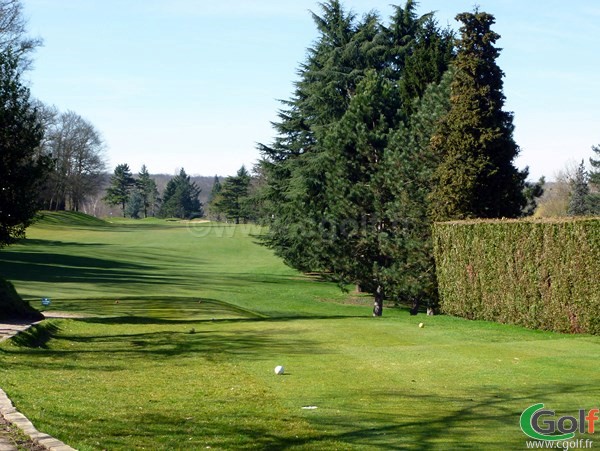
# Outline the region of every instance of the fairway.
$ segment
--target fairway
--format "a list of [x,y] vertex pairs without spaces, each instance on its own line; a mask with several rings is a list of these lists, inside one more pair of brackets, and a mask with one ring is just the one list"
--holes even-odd
[[[28,231],[28,240],[0,251],[0,273],[39,309],[42,296],[53,299],[49,310],[69,313],[76,318],[48,320],[15,340],[0,344],[0,386],[37,428],[80,450],[190,449],[524,449],[527,438],[519,428],[519,415],[531,404],[542,403],[562,416],[599,407],[600,387],[597,366],[600,356],[600,337],[563,335],[443,316],[410,316],[405,309],[385,309],[383,318],[372,318],[369,298],[341,292],[337,286],[310,278],[290,269],[257,242],[261,230],[258,226],[150,220],[115,220],[107,222],[77,214],[51,213]],[[276,365],[285,366],[285,375],[274,375]],[[577,434],[577,438],[595,439],[593,434]]]

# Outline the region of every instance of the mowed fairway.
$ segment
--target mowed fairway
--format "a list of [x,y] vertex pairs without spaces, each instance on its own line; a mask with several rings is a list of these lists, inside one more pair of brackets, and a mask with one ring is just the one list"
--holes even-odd
[[[51,310],[81,314],[81,318],[47,320],[29,333],[0,346],[0,386],[38,428],[81,450],[120,449],[181,450],[246,448],[277,449],[525,449],[526,436],[519,429],[519,414],[532,404],[543,403],[561,417],[600,406],[600,338],[588,336],[570,336],[447,317],[411,317],[405,309],[387,309],[381,319],[371,318],[367,298],[362,305],[333,285],[307,278],[289,268],[256,242],[257,227],[158,221],[116,221],[112,224],[80,215],[52,214],[28,231],[28,240],[0,251],[0,274],[13,282],[21,294],[39,308],[41,296],[52,298]],[[277,377],[273,372],[275,365],[284,365],[287,374]],[[595,438],[578,433],[576,438]]]

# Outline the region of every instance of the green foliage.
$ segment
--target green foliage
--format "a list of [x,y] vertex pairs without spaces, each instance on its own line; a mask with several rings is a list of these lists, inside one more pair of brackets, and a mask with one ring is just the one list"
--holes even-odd
[[198,198],[200,190],[194,182],[191,182],[190,176],[186,174],[182,167],[179,174],[170,180],[167,185],[163,194],[163,201],[158,216],[164,218],[171,217],[184,219],[188,219],[196,217],[201,217],[203,214],[202,206]]
[[145,208],[144,199],[142,193],[138,190],[134,190],[130,195],[126,205],[125,212],[125,216],[135,219],[140,219],[143,213],[145,218],[147,217],[144,213]]
[[[480,321],[469,321],[445,315],[415,319],[403,309],[390,309],[376,322],[364,317],[370,310],[365,297],[340,293],[336,286],[300,274],[281,263],[270,250],[255,244],[258,226],[120,219],[112,224],[63,212],[49,214],[27,232],[31,237],[0,253],[0,272],[13,272],[17,289],[33,298],[52,293],[53,308],[85,317],[52,321],[53,328],[36,329],[31,343],[12,340],[0,343],[0,382],[15,404],[39,429],[80,450],[189,449],[298,449],[311,450],[430,449],[434,450],[475,449],[522,449],[525,437],[516,431],[519,413],[533,400],[540,399],[559,412],[573,412],[574,398],[581,407],[597,406],[600,389],[594,376],[600,356],[600,337],[557,334]],[[287,376],[274,376],[273,367],[284,364]],[[317,410],[302,410],[313,404]]]
[[43,136],[43,131],[37,113],[31,102],[29,89],[21,82],[19,72],[19,61],[9,49],[0,54],[0,248],[9,244],[25,236],[25,230],[31,223],[38,208],[37,200],[43,180],[49,169],[50,160],[37,152]]
[[592,146],[592,151],[597,155],[597,159],[591,158],[589,160],[592,167],[589,176],[589,182],[596,187],[596,189],[600,190],[600,145]]
[[587,220],[507,221],[454,222],[434,224],[435,254],[442,310],[446,313],[471,319],[480,319],[560,332],[600,334],[600,293],[597,282],[597,275],[600,271],[600,219]]
[[571,182],[571,196],[569,201],[569,205],[567,213],[570,216],[582,216],[590,213],[589,198],[590,192],[588,182],[588,175],[585,169],[583,159],[575,173]]
[[143,212],[144,218],[147,218],[149,211],[151,216],[155,216],[155,210],[159,202],[159,195],[156,183],[150,176],[146,165],[143,165],[135,182],[136,191],[141,201],[141,207]]
[[[252,207],[249,195],[249,190],[251,179],[250,175],[243,165],[238,171],[236,175],[228,177],[222,185],[218,185],[218,190],[213,200],[212,209],[214,213],[223,214],[227,219],[232,221],[236,224],[245,223],[253,216],[251,208]],[[213,186],[213,192],[215,191]]]
[[221,192],[222,186],[220,182],[219,178],[216,174],[214,178],[213,184],[209,198],[209,203],[213,201],[219,194]]
[[135,180],[133,177],[128,164],[120,164],[115,167],[114,173],[111,177],[109,186],[106,191],[106,195],[104,199],[108,204],[113,206],[117,205],[121,205],[123,216],[126,214],[125,209],[131,193],[135,185]]
[[589,159],[592,170],[591,168],[588,175],[589,179],[589,184],[593,191],[588,196],[588,205],[590,213],[600,215],[600,145],[592,147],[592,151],[597,155],[597,159],[591,158]]
[[[410,124],[410,117],[421,108],[420,100],[429,85],[439,83],[453,56],[451,33],[439,30],[430,13],[420,17],[416,13],[416,2],[408,1],[404,8],[398,7],[385,26],[375,13],[369,13],[360,20],[343,9],[340,2],[332,0],[321,5],[322,15],[312,14],[320,35],[299,72],[300,77],[293,96],[279,114],[280,121],[274,124],[278,135],[270,146],[260,145],[264,160],[260,163],[267,182],[261,192],[261,201],[271,228],[265,242],[291,266],[304,271],[318,271],[341,284],[354,283],[376,294],[375,314],[380,314],[384,296],[400,297],[401,292],[419,293],[417,297],[432,296],[410,285],[408,276],[401,283],[392,268],[394,259],[420,248],[413,240],[428,239],[419,232],[407,239],[412,244],[404,246],[398,244],[411,226],[397,225],[413,223],[415,219],[390,215],[408,214],[414,204],[407,195],[400,200],[391,198],[389,194],[408,181],[397,177],[385,164],[403,165],[401,158],[386,163],[388,154],[399,154],[405,151],[397,139],[394,148],[388,148],[390,138]],[[427,147],[432,130],[432,120],[421,133],[429,136],[418,141],[421,146]],[[428,171],[415,165],[409,162],[403,174]],[[411,148],[410,153],[419,154],[424,148]],[[411,207],[399,206],[398,202],[411,202]],[[415,281],[420,276],[410,273]]]
[[512,163],[520,151],[513,139],[513,114],[503,111],[504,101],[502,72],[496,63],[500,51],[494,45],[500,36],[490,29],[496,20],[492,15],[477,11],[473,13],[458,14],[457,19],[463,24],[460,30],[461,35],[454,67],[455,73],[452,85],[451,108],[440,130],[432,140],[440,160],[433,182],[434,187],[429,197],[431,204],[431,216],[435,220],[482,218],[519,217],[525,204],[523,189],[527,172],[519,172]]

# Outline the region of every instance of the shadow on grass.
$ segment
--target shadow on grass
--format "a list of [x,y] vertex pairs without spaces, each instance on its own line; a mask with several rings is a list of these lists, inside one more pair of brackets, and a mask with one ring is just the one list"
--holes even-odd
[[46,349],[48,348],[47,343],[61,330],[54,322],[43,322],[35,325],[11,338],[12,343],[20,347],[33,348],[39,348]]
[[[541,383],[528,388],[508,391],[504,388],[475,387],[463,397],[440,396],[434,393],[412,394],[408,393],[396,394],[372,392],[365,388],[364,397],[372,400],[370,407],[352,412],[339,411],[335,414],[318,414],[306,416],[317,433],[301,437],[282,437],[278,432],[245,428],[235,432],[262,449],[281,450],[298,447],[309,449],[383,449],[387,450],[418,449],[474,449],[524,449],[526,441],[530,440],[521,430],[519,424],[520,414],[531,405],[543,401],[552,409],[552,399],[577,397],[583,395],[593,397],[592,393],[598,393],[598,386],[590,384],[554,384],[550,386]],[[406,415],[398,417],[387,415],[376,407],[380,399],[389,402],[395,400],[400,405],[407,406]],[[584,406],[573,404],[568,412],[557,412],[557,417],[566,414],[571,415]],[[497,431],[506,431],[505,436],[499,435]],[[421,406],[427,406],[430,410],[424,411]],[[438,406],[435,410],[430,406]]]
[[[390,396],[406,407],[405,415],[391,415],[376,408],[377,397],[385,394],[365,390],[363,396],[373,400],[371,407],[356,411],[335,411],[317,410],[306,412],[275,408],[253,413],[222,401],[222,411],[207,418],[201,414],[199,419],[192,411],[188,415],[156,408],[146,412],[142,415],[114,416],[109,419],[74,417],[65,424],[80,424],[85,421],[85,431],[78,431],[79,440],[85,442],[83,435],[105,449],[126,449],[134,443],[139,446],[158,444],[164,449],[249,449],[274,450],[300,449],[445,450],[525,449],[525,443],[528,439],[519,428],[519,418],[522,411],[534,403],[547,401],[550,387],[554,396],[576,397],[597,386],[577,385],[563,383],[549,387],[543,384],[512,392],[496,393],[483,387],[475,387],[462,398],[424,394],[395,394]],[[559,414],[571,414],[582,406],[574,405],[572,411]],[[63,413],[60,418],[70,419]]]
[[[32,281],[50,283],[56,282],[67,283],[72,282],[124,284],[149,282],[154,283],[167,283],[170,281],[148,272],[157,271],[157,267],[149,265],[126,263],[112,259],[77,256],[64,253],[48,253],[25,251],[21,250],[15,251],[6,250],[0,253],[0,271],[7,280]],[[83,245],[75,243],[53,242],[51,246],[62,247],[79,247]]]
[[[298,337],[291,338],[286,330],[266,325],[258,330],[240,328],[230,331],[210,327],[210,323],[270,321],[265,318],[237,318],[214,320],[198,320],[182,321],[147,317],[113,317],[109,318],[84,318],[68,320],[98,325],[87,334],[76,335],[63,332],[53,324],[42,324],[30,333],[12,341],[18,348],[9,348],[1,350],[6,354],[21,355],[35,355],[37,359],[23,359],[20,364],[32,367],[48,368],[48,364],[60,367],[64,364],[69,364],[76,360],[83,366],[91,370],[95,369],[97,363],[110,361],[112,370],[125,369],[135,360],[159,359],[164,362],[172,358],[175,363],[186,357],[201,358],[208,360],[227,360],[234,356],[242,356],[246,359],[268,359],[274,356],[310,353],[321,354],[325,352],[319,342]],[[178,327],[179,330],[148,330],[148,326],[160,326],[162,325]],[[127,332],[121,327],[115,330],[113,326],[142,326]],[[51,339],[53,344],[49,349],[47,345]],[[97,333],[106,330],[115,332]],[[44,348],[44,351],[30,348]]]

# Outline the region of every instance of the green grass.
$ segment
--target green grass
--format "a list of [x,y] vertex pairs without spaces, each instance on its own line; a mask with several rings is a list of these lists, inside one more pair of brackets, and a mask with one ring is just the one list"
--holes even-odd
[[[87,315],[83,318],[47,321],[19,338],[0,345],[0,385],[38,428],[79,449],[232,449],[524,449],[526,440],[517,423],[524,408],[541,401],[562,416],[598,406],[600,391],[597,363],[600,357],[600,337],[563,335],[446,317],[410,317],[406,311],[388,309],[382,319],[370,318],[370,305],[348,305],[349,295],[341,293],[337,287],[299,275],[255,243],[259,228],[150,220],[101,222],[81,216],[49,215],[28,231],[28,240],[0,252],[0,272],[38,307],[41,296],[52,297],[52,309]],[[274,376],[273,367],[284,364],[287,375]]]

